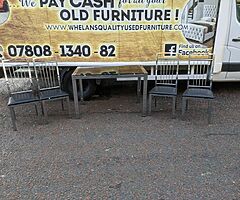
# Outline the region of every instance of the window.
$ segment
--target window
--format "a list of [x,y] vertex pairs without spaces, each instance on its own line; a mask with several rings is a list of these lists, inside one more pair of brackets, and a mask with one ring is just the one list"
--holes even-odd
[[240,0],[236,0],[236,4],[237,16],[238,21],[240,22]]

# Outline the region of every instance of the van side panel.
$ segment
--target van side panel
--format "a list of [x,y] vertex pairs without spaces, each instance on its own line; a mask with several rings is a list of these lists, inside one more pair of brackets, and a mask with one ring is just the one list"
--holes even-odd
[[140,0],[136,1],[116,0],[82,0],[78,1],[56,0],[5,0],[10,8],[0,12],[0,30],[1,34],[0,47],[0,53],[6,58],[10,59],[24,57],[30,58],[37,57],[57,57],[58,61],[64,64],[84,63],[87,64],[97,63],[99,64],[110,63],[114,65],[118,63],[150,63],[154,61],[156,53],[163,52],[168,52],[167,56],[174,56],[178,53],[185,57],[194,52],[212,52],[214,38],[216,27],[216,20],[219,0],[207,0],[203,1],[183,0],[173,0],[169,1],[163,0]]
[[228,44],[229,32],[231,21],[231,16],[230,14],[232,9],[231,5],[231,1],[233,0],[227,1],[222,0],[220,6],[219,10],[218,23],[216,35],[214,52],[215,56],[215,62],[214,73],[220,73],[222,69],[222,63],[225,61],[229,60],[230,54],[230,53],[227,48]]

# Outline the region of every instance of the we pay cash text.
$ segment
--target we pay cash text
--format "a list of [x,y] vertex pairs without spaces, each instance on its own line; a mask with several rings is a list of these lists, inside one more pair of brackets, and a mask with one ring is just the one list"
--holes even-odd
[[[170,21],[174,17],[178,19],[179,12],[178,8],[174,13],[172,9],[146,9],[143,5],[143,9],[125,9],[119,8],[123,5],[123,0],[117,2],[113,0],[68,0],[70,1],[62,0],[40,0],[40,7],[47,7],[51,8],[54,7],[60,9],[59,17],[64,21],[86,21],[90,19],[90,18],[95,21],[109,21],[113,22],[126,21],[130,22],[131,21],[135,22],[138,21]],[[150,0],[156,2],[164,2],[157,0]],[[110,8],[117,8],[115,9],[108,9]],[[93,8],[88,10],[87,8]]]
[[[72,7],[78,8],[80,7],[103,8],[113,8],[115,7],[115,1],[113,0],[68,0],[40,0],[40,7],[45,7],[43,6],[51,7],[55,7],[64,8],[67,4],[65,3],[69,3]],[[147,8],[150,4],[164,4],[166,0],[118,0],[116,3],[119,8],[124,4],[141,4],[146,5]]]

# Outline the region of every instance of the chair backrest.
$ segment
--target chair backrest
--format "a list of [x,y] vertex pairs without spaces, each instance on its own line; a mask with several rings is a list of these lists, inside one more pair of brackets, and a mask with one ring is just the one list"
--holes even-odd
[[212,80],[213,72],[214,58],[212,54],[193,54],[189,56],[188,65],[188,87],[192,87],[207,88],[211,89],[212,87]]
[[58,65],[57,61],[41,61],[33,60],[34,68],[36,77],[38,84],[40,90],[56,88],[60,88],[60,77]]
[[156,63],[154,72],[155,78],[155,85],[166,85],[173,86],[177,87],[178,78],[179,64],[179,60],[178,56],[169,58],[163,56],[166,54],[162,53],[158,53],[160,54],[157,54]]
[[9,96],[11,96],[14,94],[19,93],[28,92],[32,91],[32,73],[34,70],[30,68],[29,63],[28,61],[24,59],[18,60],[9,60],[1,59],[1,61],[7,86],[7,88]]

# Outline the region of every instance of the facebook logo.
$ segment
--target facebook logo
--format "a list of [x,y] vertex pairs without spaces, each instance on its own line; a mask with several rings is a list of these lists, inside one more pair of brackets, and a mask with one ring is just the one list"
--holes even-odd
[[165,44],[165,52],[166,54],[164,55],[169,56],[176,56],[177,48],[177,44]]

